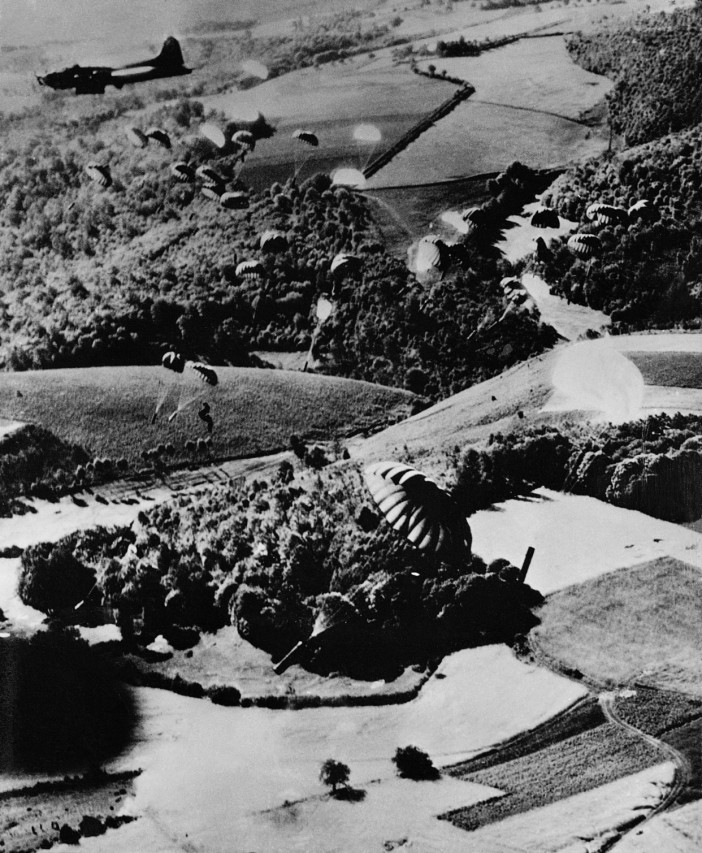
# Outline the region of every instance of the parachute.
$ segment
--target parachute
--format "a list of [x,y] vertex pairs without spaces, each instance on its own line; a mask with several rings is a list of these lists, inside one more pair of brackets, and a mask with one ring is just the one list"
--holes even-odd
[[221,194],[219,198],[220,204],[227,209],[242,209],[248,207],[249,202],[247,194],[245,192],[235,191],[229,191]]
[[604,413],[607,419],[613,423],[621,423],[639,418],[644,392],[644,379],[637,366],[617,350],[605,339],[582,341],[567,347],[558,360],[552,375],[552,382],[555,389],[566,398],[573,408]]
[[264,266],[258,260],[244,260],[238,264],[235,270],[236,277],[248,281],[257,281],[266,277],[266,271]]
[[321,595],[322,602],[320,606],[309,640],[335,627],[360,617],[357,609],[348,597],[336,592],[332,592]]
[[102,165],[94,162],[90,162],[85,167],[85,171],[89,178],[103,188],[107,188],[111,186],[112,182],[112,178],[109,167],[106,165]]
[[272,252],[275,253],[284,251],[287,247],[287,240],[284,234],[281,232],[273,230],[267,230],[260,236],[259,245],[262,251]]
[[297,129],[292,133],[292,137],[304,143],[313,147],[319,147],[319,140],[316,134],[310,131],[301,129]]
[[150,139],[156,142],[164,148],[169,149],[171,148],[171,142],[169,134],[163,129],[156,127],[152,127],[147,130],[145,135]]
[[213,169],[210,166],[202,165],[197,168],[195,173],[205,184],[214,185],[224,185],[224,179]]
[[586,216],[589,220],[601,225],[620,224],[627,221],[628,215],[625,209],[602,203],[593,203],[586,209]]
[[558,215],[554,209],[543,206],[539,206],[532,215],[530,222],[532,226],[540,228],[559,228],[560,222]]
[[567,242],[568,248],[575,254],[583,258],[589,258],[593,257],[599,253],[602,247],[601,241],[596,235],[588,234],[577,234],[570,236]]
[[191,182],[195,179],[195,174],[192,168],[188,164],[183,161],[178,161],[170,166],[170,170],[173,177],[181,183]]
[[422,552],[450,560],[465,559],[471,554],[472,534],[464,515],[449,494],[435,482],[419,471],[407,465],[391,461],[385,461],[368,466],[364,472],[364,479],[374,501],[390,525]]
[[173,351],[168,351],[162,358],[161,363],[163,367],[176,373],[182,373],[185,366],[185,360],[180,354]]
[[358,142],[366,143],[374,145],[378,143],[382,138],[382,134],[380,130],[377,126],[370,124],[359,124],[354,128],[353,135],[353,139]]
[[267,79],[269,75],[269,69],[261,62],[254,60],[246,60],[241,63],[241,67],[243,71],[252,77],[256,77],[263,80]]
[[468,233],[485,224],[485,212],[482,207],[474,206],[463,210],[460,216],[469,229]]
[[343,279],[345,276],[352,275],[360,269],[361,264],[359,259],[353,255],[345,253],[338,253],[333,259],[330,266],[330,271],[337,280]]
[[211,368],[201,362],[185,361],[185,367],[194,372],[194,373],[200,380],[208,385],[213,387],[218,385],[218,378],[216,372]]
[[216,184],[205,184],[199,189],[202,195],[211,200],[221,202],[221,198],[223,194],[222,188]]
[[447,245],[439,238],[433,235],[421,238],[417,246],[414,258],[413,268],[416,273],[420,275],[426,274],[434,270],[443,272],[447,264]]
[[232,135],[232,140],[235,144],[252,151],[254,150],[256,140],[254,136],[250,131],[244,130],[238,130]]
[[129,142],[134,146],[138,148],[145,148],[148,144],[149,138],[140,128],[133,126],[129,126],[125,128],[125,134]]
[[221,149],[226,147],[227,143],[225,135],[221,129],[212,123],[206,122],[201,125],[199,129],[200,133],[217,147]]
[[334,170],[331,175],[333,185],[338,186],[342,186],[360,189],[365,187],[366,179],[362,171],[354,168],[346,167]]
[[318,321],[321,325],[330,317],[334,310],[334,304],[324,296],[319,296],[316,306],[315,313]]
[[650,214],[651,210],[648,200],[642,199],[630,206],[628,210],[628,216],[629,220],[634,220],[640,218],[645,218]]

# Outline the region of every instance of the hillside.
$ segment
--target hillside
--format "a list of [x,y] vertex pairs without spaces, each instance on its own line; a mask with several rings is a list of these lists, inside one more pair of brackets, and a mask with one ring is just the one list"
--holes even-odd
[[[409,414],[414,398],[411,393],[355,381],[284,371],[218,367],[219,385],[213,389],[192,377],[180,378],[160,367],[107,367],[15,373],[0,375],[0,411],[2,417],[38,423],[66,441],[80,445],[92,455],[126,458],[131,465],[141,465],[141,451],[171,442],[176,447],[172,460],[179,463],[194,458],[183,447],[187,439],[209,438],[206,424],[197,417],[199,406],[205,401],[209,402],[214,423],[211,454],[218,458],[263,454],[288,447],[292,433],[309,440],[329,440],[380,426]],[[179,398],[184,409],[168,424],[168,416],[178,407]],[[162,404],[156,423],[150,423],[160,399]]]

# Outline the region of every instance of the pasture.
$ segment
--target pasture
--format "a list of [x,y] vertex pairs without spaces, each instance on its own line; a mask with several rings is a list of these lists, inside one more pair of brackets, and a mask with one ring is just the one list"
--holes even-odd
[[647,385],[664,386],[702,389],[702,352],[698,351],[684,352],[647,352],[627,351],[627,357],[636,364],[643,376]]
[[[12,420],[36,422],[63,439],[80,444],[91,454],[127,459],[132,464],[141,462],[141,451],[170,441],[176,448],[175,462],[189,458],[183,447],[185,440],[209,437],[205,423],[198,418],[198,407],[208,401],[214,421],[212,453],[218,458],[260,455],[289,447],[291,433],[310,440],[330,439],[377,427],[406,416],[414,396],[407,392],[361,382],[285,371],[218,367],[219,385],[214,388],[200,382],[194,374],[179,376],[160,367],[142,366],[5,373],[0,380],[0,416]],[[180,405],[182,409],[169,424],[168,418]],[[161,406],[154,424],[152,418],[160,402]]]
[[638,682],[661,688],[701,694],[702,661],[699,652],[702,642],[702,579],[699,568],[671,558],[661,558],[644,564],[609,573],[551,595],[540,610],[541,624],[533,631],[539,646],[550,657],[566,667],[577,668],[591,679],[614,685]]

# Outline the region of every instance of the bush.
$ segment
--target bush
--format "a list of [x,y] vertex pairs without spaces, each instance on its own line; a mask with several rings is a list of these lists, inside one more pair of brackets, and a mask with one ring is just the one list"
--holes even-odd
[[440,778],[440,773],[434,766],[428,754],[415,746],[410,745],[405,747],[398,747],[392,760],[396,767],[397,772],[400,777],[416,780],[435,780]]

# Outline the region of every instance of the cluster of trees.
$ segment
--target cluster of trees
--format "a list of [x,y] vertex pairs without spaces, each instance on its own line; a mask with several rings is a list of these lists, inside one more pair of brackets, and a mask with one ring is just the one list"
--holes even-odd
[[589,71],[607,76],[615,81],[615,86],[608,98],[610,118],[614,132],[623,135],[627,145],[636,145],[697,124],[702,120],[702,93],[698,84],[702,73],[702,16],[698,8],[643,15],[629,24],[616,26],[594,34],[577,34],[568,41],[568,49],[575,60]]
[[[613,159],[592,160],[574,167],[557,180],[546,199],[565,217],[580,221],[579,233],[596,233],[603,244],[599,256],[589,261],[578,260],[563,242],[552,244],[553,256],[537,265],[554,292],[570,300],[602,310],[610,314],[616,328],[621,331],[678,325],[698,329],[702,321],[699,298],[702,291],[702,272],[700,230],[702,219],[702,128],[698,127],[616,155]],[[587,221],[586,210],[592,202],[602,202],[626,209],[644,199],[649,205],[639,218],[617,225],[601,226]]]
[[30,424],[9,433],[0,439],[0,513],[10,513],[17,498],[32,495],[48,498],[64,493],[74,481],[77,468],[89,461],[88,453],[78,445],[65,442],[46,429]]
[[161,634],[178,647],[196,642],[200,631],[213,631],[226,624],[236,624],[243,637],[280,659],[299,639],[307,638],[326,594],[336,591],[351,599],[359,617],[339,625],[311,650],[306,665],[320,672],[341,671],[363,678],[394,677],[405,665],[427,664],[451,650],[486,640],[509,640],[535,624],[530,608],[542,600],[538,593],[517,581],[518,571],[501,561],[488,567],[475,555],[465,566],[447,566],[422,555],[377,517],[358,472],[325,468],[313,477],[290,481],[287,468],[272,483],[256,481],[180,498],[140,516],[140,528],[76,533],[56,544],[28,548],[23,556],[20,595],[39,609],[72,610],[85,597],[113,609],[126,637],[138,632],[141,643]]

